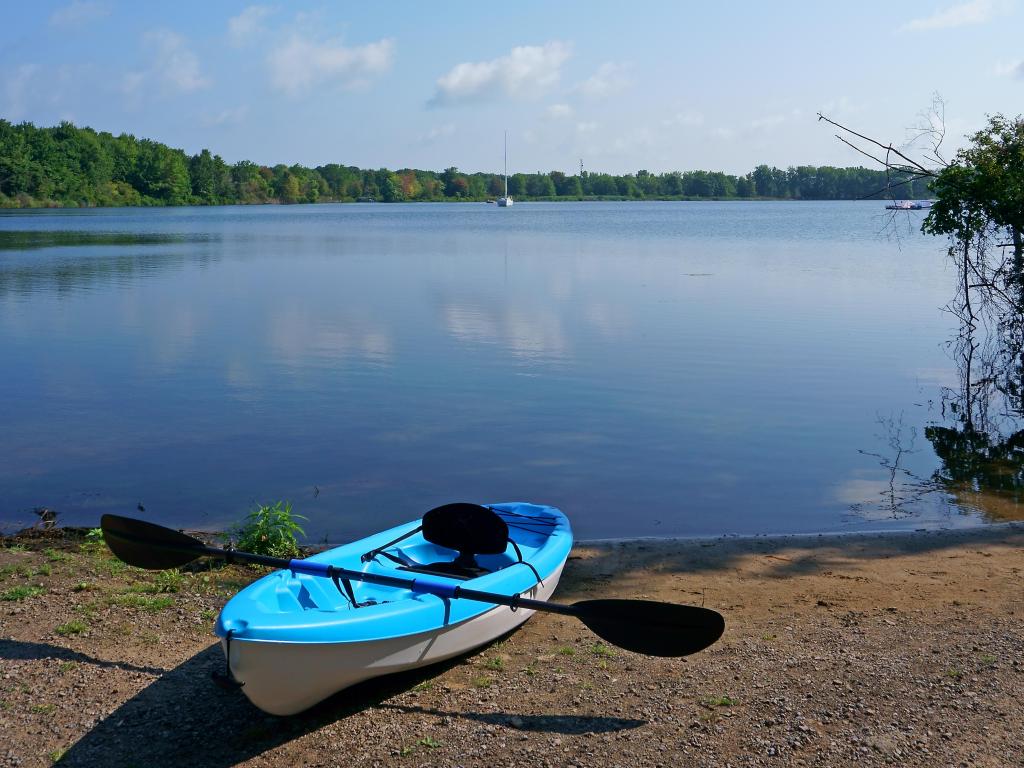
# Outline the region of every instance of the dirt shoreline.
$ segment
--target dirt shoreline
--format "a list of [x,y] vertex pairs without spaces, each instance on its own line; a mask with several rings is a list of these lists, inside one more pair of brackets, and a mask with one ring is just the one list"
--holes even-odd
[[602,645],[576,621],[553,615],[535,615],[522,629],[466,659],[353,688],[298,716],[275,719],[253,708],[239,692],[219,689],[209,677],[224,664],[209,630],[217,609],[256,573],[236,567],[163,576],[126,569],[73,529],[3,539],[0,566],[0,766],[140,766],[421,766],[936,765],[1023,766],[1024,742],[1024,523],[954,531],[586,543],[575,549],[556,597],[565,602],[602,595],[706,604],[727,616],[727,633],[717,645],[684,661],[644,658]]

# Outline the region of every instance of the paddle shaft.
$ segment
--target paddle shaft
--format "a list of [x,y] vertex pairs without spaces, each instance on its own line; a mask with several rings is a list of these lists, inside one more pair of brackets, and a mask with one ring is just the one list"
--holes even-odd
[[162,543],[152,543],[153,547],[194,552],[196,557],[205,556],[217,557],[230,562],[239,561],[318,576],[364,582],[382,586],[403,588],[439,596],[494,604],[573,616],[579,613],[573,606],[554,603],[511,595],[467,589],[449,580],[442,580],[428,576],[419,576],[408,578],[357,571],[308,560],[298,559],[289,560],[270,556],[206,546],[183,547]]

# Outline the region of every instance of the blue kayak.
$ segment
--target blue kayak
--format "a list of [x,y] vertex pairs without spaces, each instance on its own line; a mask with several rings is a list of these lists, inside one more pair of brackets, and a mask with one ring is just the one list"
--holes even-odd
[[400,577],[409,584],[389,587],[351,579],[334,579],[286,570],[273,572],[240,591],[223,609],[215,625],[232,675],[249,699],[266,712],[281,715],[296,713],[353,684],[372,677],[438,662],[484,645],[524,622],[534,612],[465,599],[448,598],[417,590],[417,584],[450,584],[478,591],[545,600],[554,592],[573,542],[569,519],[555,507],[525,503],[503,503],[490,505],[452,504],[432,510],[420,519],[306,558],[309,563],[320,563],[372,575]]

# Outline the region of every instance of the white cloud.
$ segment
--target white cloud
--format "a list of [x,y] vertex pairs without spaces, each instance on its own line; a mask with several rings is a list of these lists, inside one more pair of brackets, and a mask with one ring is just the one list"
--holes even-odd
[[127,95],[132,95],[138,92],[145,81],[147,73],[143,71],[126,72],[122,77],[121,82],[121,91]]
[[692,111],[679,112],[662,121],[664,126],[669,127],[677,127],[698,126],[703,125],[705,118],[701,112]]
[[904,25],[902,29],[911,30],[925,30],[951,28],[980,24],[987,22],[1007,9],[1008,4],[999,0],[971,0],[965,3],[948,7],[929,16],[911,20]]
[[1019,60],[1015,62],[1000,62],[995,68],[995,74],[1000,77],[1007,77],[1024,78],[1024,60]]
[[148,41],[154,48],[154,59],[150,74],[161,81],[168,89],[183,92],[192,92],[209,86],[212,82],[201,73],[198,58],[189,47],[185,38],[167,29],[160,29],[147,35]]
[[589,122],[581,122],[577,123],[576,128],[577,133],[582,134],[592,134],[597,130],[598,126],[596,122],[591,121]]
[[785,115],[777,114],[757,118],[751,121],[750,127],[755,130],[759,130],[774,127],[785,122],[787,119]]
[[552,119],[561,119],[570,118],[573,114],[572,108],[566,104],[552,104],[546,110],[546,115]]
[[54,26],[64,27],[79,26],[109,15],[111,9],[107,3],[96,0],[73,0],[69,5],[59,8],[52,12],[49,18],[49,23]]
[[394,56],[394,41],[388,38],[361,46],[347,47],[337,40],[320,42],[303,36],[296,32],[282,45],[272,50],[267,59],[272,87],[293,96],[301,95],[316,85],[334,83],[350,88],[364,85],[371,76],[378,75],[390,69]]
[[239,15],[233,17],[228,20],[228,40],[234,47],[241,47],[250,43],[264,31],[262,24],[263,19],[274,13],[274,9],[267,6],[257,5],[247,6]]
[[432,144],[444,138],[454,135],[456,131],[456,127],[454,123],[448,123],[443,125],[433,127],[425,134],[419,137],[419,143],[424,144]]
[[212,113],[207,113],[202,116],[202,121],[204,125],[211,126],[242,123],[248,115],[249,108],[246,104],[235,108],[228,108]]
[[165,92],[190,93],[210,86],[213,82],[202,73],[198,57],[190,48],[185,38],[168,29],[160,29],[147,33],[142,40],[151,54],[151,60],[148,67],[127,72],[121,76],[119,90],[127,96],[136,98],[145,95],[147,89],[160,85]]
[[606,62],[600,66],[596,73],[578,85],[577,90],[589,98],[603,98],[622,91],[630,84],[625,72],[627,67],[613,62]]
[[571,46],[559,41],[552,41],[540,46],[521,46],[513,48],[509,54],[489,61],[459,63],[437,81],[437,90],[429,102],[430,106],[447,106],[496,98],[500,96],[514,96],[526,92],[534,92],[551,86],[559,80],[562,66],[571,54]]
[[3,93],[4,97],[3,108],[0,112],[5,117],[13,121],[19,120],[25,116],[27,111],[27,100],[33,91],[30,86],[32,80],[39,69],[36,64],[24,64],[15,68],[13,72],[5,77],[3,85]]

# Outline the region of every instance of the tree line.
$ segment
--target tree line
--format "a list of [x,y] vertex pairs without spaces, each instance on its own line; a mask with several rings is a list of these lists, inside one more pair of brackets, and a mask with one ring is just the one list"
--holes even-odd
[[[282,164],[267,166],[244,160],[231,164],[206,149],[194,155],[155,141],[124,134],[118,136],[65,122],[53,127],[39,127],[27,122],[16,124],[0,119],[0,207],[68,206],[138,206],[340,202],[367,200],[388,202],[415,201],[487,200],[504,194],[504,177],[493,173],[465,173],[452,166],[441,172],[415,169],[365,169],[332,163],[313,168]],[[701,170],[655,174],[644,170],[625,175],[585,172],[575,176],[556,171],[508,176],[508,193],[517,199],[533,200],[586,199],[751,199],[836,200],[886,197],[886,188],[896,181],[904,198],[928,197],[928,180],[895,178],[889,172],[858,167],[800,166],[783,169],[761,165],[743,176]]]

